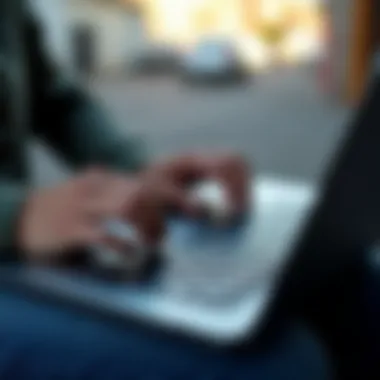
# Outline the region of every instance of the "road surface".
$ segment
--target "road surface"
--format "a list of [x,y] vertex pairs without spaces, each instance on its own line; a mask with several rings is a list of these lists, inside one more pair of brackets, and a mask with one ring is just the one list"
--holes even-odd
[[[193,150],[204,150],[209,151],[223,149],[234,150],[246,156],[250,163],[254,163],[256,171],[314,181],[321,175],[345,129],[348,111],[333,105],[319,93],[313,77],[305,69],[293,69],[260,75],[246,85],[226,88],[196,88],[187,86],[174,78],[146,79],[127,79],[96,82],[95,90],[108,107],[122,133],[138,133],[145,137],[152,157],[160,157]],[[57,174],[44,154],[38,151],[33,153],[37,164],[37,178],[56,178]]]

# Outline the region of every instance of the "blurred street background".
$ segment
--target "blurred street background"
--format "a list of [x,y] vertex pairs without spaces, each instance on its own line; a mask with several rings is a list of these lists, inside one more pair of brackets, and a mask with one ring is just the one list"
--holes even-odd
[[199,89],[187,88],[171,79],[152,80],[102,85],[99,92],[107,103],[109,109],[113,110],[119,126],[127,131],[137,132],[146,138],[152,156],[163,156],[197,149],[203,151],[210,149],[230,149],[244,154],[257,169],[262,172],[311,180],[315,179],[323,169],[323,161],[332,154],[345,126],[344,121],[347,112],[344,107],[335,107],[328,103],[315,88],[307,70],[289,68],[282,71],[257,77],[244,86],[220,89]]
[[[32,0],[35,5],[46,31],[46,45],[52,57],[68,75],[90,89],[108,108],[116,126],[124,133],[138,133],[145,139],[151,157],[162,157],[186,151],[229,149],[245,155],[258,172],[313,181],[318,180],[345,133],[350,117],[362,95],[372,55],[368,42],[372,37],[363,35],[354,38],[352,31],[368,13],[369,1],[343,0],[337,1],[307,0]],[[45,182],[61,175],[44,150],[39,146],[34,150],[38,179]]]

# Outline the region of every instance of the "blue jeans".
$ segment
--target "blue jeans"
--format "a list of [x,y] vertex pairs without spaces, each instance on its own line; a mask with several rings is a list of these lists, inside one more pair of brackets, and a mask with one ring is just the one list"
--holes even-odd
[[330,378],[327,361],[323,349],[305,329],[294,325],[284,325],[264,348],[254,353],[248,350],[238,353],[218,351],[156,335],[152,336],[147,332],[130,327],[116,326],[99,319],[91,318],[83,314],[10,293],[2,293],[0,297],[0,379],[5,380],[57,380],[61,379],[70,380],[119,380],[123,379],[134,380],[204,380],[324,380]]

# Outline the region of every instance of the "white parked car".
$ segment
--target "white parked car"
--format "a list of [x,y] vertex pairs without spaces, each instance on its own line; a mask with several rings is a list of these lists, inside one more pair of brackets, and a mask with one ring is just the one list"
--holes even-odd
[[187,81],[212,82],[231,82],[242,81],[247,78],[247,73],[242,62],[235,46],[230,41],[214,39],[204,40],[199,43],[183,58],[182,67],[182,76]]

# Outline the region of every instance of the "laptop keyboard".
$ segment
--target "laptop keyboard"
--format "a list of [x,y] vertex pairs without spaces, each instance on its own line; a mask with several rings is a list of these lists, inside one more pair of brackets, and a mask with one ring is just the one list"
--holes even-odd
[[[161,280],[161,285],[167,293],[174,297],[189,301],[200,302],[224,302],[252,289],[254,282],[258,280],[256,273],[258,263],[254,261],[248,245],[244,244],[250,232],[242,225],[227,229],[210,227],[190,221],[176,221],[171,228],[167,244],[170,248],[170,253],[166,258],[166,263]],[[256,270],[252,270],[255,265]]]

